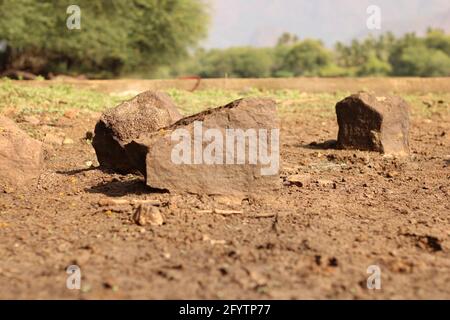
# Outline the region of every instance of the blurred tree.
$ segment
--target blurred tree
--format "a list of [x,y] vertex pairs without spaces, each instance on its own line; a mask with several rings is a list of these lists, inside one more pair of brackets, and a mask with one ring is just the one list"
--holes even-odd
[[72,2],[56,0],[39,1],[31,0],[0,0],[0,39],[8,41],[8,54],[6,68],[13,68],[41,74],[50,72],[77,73],[86,73],[102,77],[115,76],[138,69],[144,71],[151,72],[161,65],[170,64],[187,55],[187,50],[206,34],[207,19],[207,8],[201,0],[126,0],[104,1],[77,0],[77,4],[81,9],[81,30],[69,30],[66,26],[67,8]]
[[366,61],[357,69],[357,75],[360,76],[388,76],[391,71],[391,65],[387,62],[383,61],[377,56],[375,52],[371,52],[368,56]]
[[444,34],[446,33],[442,30],[436,29],[428,29],[425,39],[425,43],[428,48],[431,48],[439,50],[450,56],[450,35]]
[[190,59],[183,63],[185,68],[177,68],[178,72],[193,74],[198,74],[204,77],[264,77],[323,76],[327,77],[334,76],[450,76],[448,64],[450,45],[450,36],[439,30],[430,29],[425,37],[418,37],[414,34],[407,34],[397,39],[390,31],[377,37],[370,36],[361,40],[353,40],[349,45],[337,42],[334,51],[327,50],[319,40],[308,40],[300,41],[294,36],[288,33],[283,34],[274,48],[236,48],[205,50],[200,50]]
[[294,34],[288,33],[290,32],[285,32],[278,38],[277,42],[277,46],[283,46],[292,45],[298,42],[299,40],[298,36]]
[[450,76],[450,57],[447,51],[450,45],[449,37],[439,32],[430,30],[425,38],[419,38],[414,33],[406,35],[396,43],[389,59],[392,66],[392,74],[399,76]]
[[392,57],[393,71],[393,75],[404,76],[450,76],[450,57],[440,50],[431,49],[422,44],[423,45],[412,46],[408,46],[401,49],[400,53]]
[[282,70],[287,70],[291,72],[296,76],[305,75],[303,76],[318,75],[321,69],[325,67],[331,63],[332,59],[331,53],[323,46],[322,42],[317,40],[307,39],[292,46],[285,55],[283,63]]
[[271,73],[271,68],[273,61],[271,53],[272,49],[245,47],[236,47],[223,50],[215,49],[206,52],[201,50],[195,58],[195,59],[201,62],[197,66],[198,68],[196,73],[203,77],[211,78],[224,77],[240,77],[244,78],[261,77],[268,77]]

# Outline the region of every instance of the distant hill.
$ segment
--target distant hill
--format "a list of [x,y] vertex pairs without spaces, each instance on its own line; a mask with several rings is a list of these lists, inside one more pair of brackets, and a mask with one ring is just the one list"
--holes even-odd
[[273,45],[280,34],[286,31],[297,34],[301,38],[321,38],[329,47],[337,41],[342,41],[346,42],[355,37],[360,38],[368,35],[370,31],[366,27],[367,14],[365,9],[370,5],[375,4],[381,8],[382,18],[382,32],[391,31],[397,34],[414,31],[421,34],[430,26],[450,31],[450,0],[317,0],[313,1],[309,0],[208,0],[212,6],[212,22],[209,38],[204,43],[204,47],[224,47],[245,45],[260,46],[268,46]]

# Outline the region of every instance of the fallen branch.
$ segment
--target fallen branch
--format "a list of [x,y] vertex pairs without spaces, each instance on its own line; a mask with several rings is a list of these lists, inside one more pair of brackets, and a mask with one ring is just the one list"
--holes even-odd
[[205,210],[201,210],[195,211],[199,214],[212,214],[212,213],[224,215],[224,216],[236,214],[243,214],[243,211],[241,210],[227,210],[217,209],[211,210],[207,209]]

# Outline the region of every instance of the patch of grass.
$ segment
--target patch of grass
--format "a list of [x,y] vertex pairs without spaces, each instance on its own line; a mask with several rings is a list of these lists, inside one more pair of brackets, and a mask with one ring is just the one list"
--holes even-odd
[[182,114],[187,115],[193,114],[205,109],[221,106],[239,98],[260,97],[272,98],[278,103],[278,111],[281,116],[287,116],[308,110],[308,112],[313,112],[320,116],[329,113],[334,107],[336,102],[344,98],[349,93],[305,93],[298,90],[266,90],[250,89],[242,91],[218,90],[209,90],[190,92],[173,89],[167,91],[179,107]]
[[[320,93],[306,93],[299,90],[266,90],[250,89],[242,91],[218,90],[209,90],[190,92],[173,89],[174,90],[168,90],[168,94],[172,97],[184,115],[190,115],[205,109],[224,105],[236,99],[250,97],[265,97],[274,99],[277,103],[278,107],[278,112],[281,117],[297,116],[304,112],[313,113],[315,117],[319,119],[335,117],[335,113],[334,109],[337,102],[352,94],[348,92]],[[450,115],[450,93],[434,94],[418,94],[400,95],[410,104],[412,116],[425,117],[430,117],[435,114]]]
[[424,117],[429,118],[434,115],[449,116],[450,114],[450,91],[449,93],[435,94],[430,93],[426,94],[414,95],[407,95],[402,97],[410,104],[412,111],[412,116]]
[[[307,112],[317,118],[329,119],[335,117],[334,104],[350,94],[350,92],[320,93],[306,93],[299,90],[262,90],[252,88],[238,91],[214,89],[191,92],[174,89],[166,90],[175,102],[183,115],[190,115],[205,109],[221,106],[239,98],[254,97],[265,97],[274,99],[277,103],[279,115],[284,118],[298,116],[303,113]],[[82,111],[101,111],[115,106],[121,102],[132,97],[130,96],[120,96],[84,89],[77,88],[66,84],[61,84],[45,86],[32,86],[18,83],[8,80],[0,80],[0,113],[6,110],[13,109],[15,113],[30,114],[48,113],[61,114],[70,109],[78,109]],[[434,114],[449,115],[450,92],[441,94],[425,94],[401,95],[412,107],[412,116],[428,117]]]
[[90,90],[79,89],[69,85],[62,84],[52,85],[45,87],[37,87],[15,83],[11,80],[3,79],[0,82],[0,112],[5,110],[12,109],[17,113],[26,114],[33,114],[48,113],[61,114],[70,109],[86,110],[91,111],[100,111],[116,105],[125,98],[116,97],[111,95]]

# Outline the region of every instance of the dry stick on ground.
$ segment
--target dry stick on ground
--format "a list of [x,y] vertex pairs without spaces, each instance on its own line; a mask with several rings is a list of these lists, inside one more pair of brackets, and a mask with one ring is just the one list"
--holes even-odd
[[243,214],[243,211],[241,210],[226,210],[218,209],[210,210],[206,209],[208,210],[198,210],[197,213],[202,214],[212,214],[212,213],[224,215],[224,216],[228,215],[239,214]]
[[274,217],[278,214],[272,213],[261,213],[259,214],[257,214],[249,217],[253,218],[269,218]]
[[132,200],[124,199],[102,199],[97,202],[101,206],[122,205],[130,205],[145,204],[157,206],[161,206],[162,205],[161,201],[152,199],[130,199]]
[[243,214],[242,213],[244,212],[241,210],[228,210],[214,209],[214,213],[224,215]]

